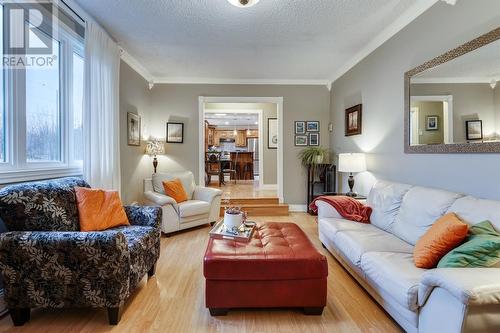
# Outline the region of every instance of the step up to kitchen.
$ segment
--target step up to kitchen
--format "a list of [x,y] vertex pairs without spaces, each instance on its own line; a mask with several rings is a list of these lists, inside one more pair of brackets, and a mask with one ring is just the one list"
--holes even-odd
[[221,207],[221,215],[225,214],[224,213],[224,207],[231,206],[235,206],[240,207],[243,211],[247,212],[248,216],[289,216],[289,206],[286,204],[280,204],[278,198],[248,198],[246,199],[233,199],[223,200]]

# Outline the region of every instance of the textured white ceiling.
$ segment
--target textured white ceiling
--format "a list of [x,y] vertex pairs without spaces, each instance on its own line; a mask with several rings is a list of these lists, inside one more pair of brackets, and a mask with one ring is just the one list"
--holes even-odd
[[420,0],[261,0],[255,7],[243,9],[232,6],[225,0],[77,0],[79,5],[102,24],[128,53],[132,56],[156,78],[170,78],[266,80],[328,80],[386,28],[394,22]]

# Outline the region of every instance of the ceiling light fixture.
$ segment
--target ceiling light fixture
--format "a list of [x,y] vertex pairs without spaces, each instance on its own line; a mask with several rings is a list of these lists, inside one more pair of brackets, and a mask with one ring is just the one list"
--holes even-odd
[[260,0],[227,0],[228,2],[234,6],[241,8],[248,8],[253,6],[257,4]]

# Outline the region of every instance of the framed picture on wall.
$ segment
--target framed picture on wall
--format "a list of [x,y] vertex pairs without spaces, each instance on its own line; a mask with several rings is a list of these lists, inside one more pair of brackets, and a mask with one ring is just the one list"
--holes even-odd
[[426,117],[426,130],[429,131],[435,131],[439,130],[439,117],[435,115],[431,115]]
[[127,112],[127,137],[128,145],[131,146],[140,146],[141,142],[141,120],[140,116],[134,113]]
[[320,134],[318,133],[309,133],[309,146],[319,146],[320,144]]
[[183,139],[184,125],[183,123],[177,123],[169,122],[167,123],[166,134],[166,142],[169,143],[183,143]]
[[306,122],[304,121],[296,121],[295,124],[295,134],[298,135],[302,135],[306,134]]
[[307,146],[308,144],[308,136],[306,135],[296,135],[295,138],[295,146]]
[[320,130],[320,122],[318,121],[308,121],[307,124],[307,131],[310,132],[319,132]]
[[471,121],[466,121],[466,138],[468,141],[475,140],[481,140],[483,139],[483,135],[482,120],[469,120]]
[[345,137],[350,136],[362,134],[362,105],[360,104],[346,110],[345,117]]
[[268,118],[268,149],[277,149],[278,147],[278,139],[279,141],[278,134],[278,119],[276,118]]

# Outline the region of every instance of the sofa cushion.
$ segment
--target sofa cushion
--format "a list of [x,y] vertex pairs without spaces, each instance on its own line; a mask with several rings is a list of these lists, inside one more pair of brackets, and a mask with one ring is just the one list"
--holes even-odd
[[188,199],[192,199],[195,187],[194,175],[189,171],[179,171],[181,172],[163,173],[159,173],[153,174],[152,178],[152,182],[154,191],[158,193],[165,194],[163,183],[165,181],[171,181],[176,179],[177,177],[181,182],[188,197]]
[[367,279],[371,282],[371,286],[379,292],[384,292],[390,295],[401,305],[407,309],[414,311],[418,309],[418,291],[420,279],[426,270],[415,267],[412,259],[412,255],[407,253],[385,252],[371,252],[363,255],[361,262],[361,267],[364,272]]
[[208,214],[210,210],[210,205],[208,202],[196,200],[189,200],[178,204],[179,214],[180,217],[183,218],[198,215]]
[[372,207],[371,223],[381,229],[389,231],[394,223],[399,212],[404,195],[413,187],[410,185],[382,181],[378,181],[374,186],[370,192],[367,201],[368,206]]
[[418,240],[432,225],[436,221],[445,214],[456,200],[463,196],[462,194],[435,189],[420,187],[413,187],[404,196],[400,211],[391,229],[392,233],[410,244],[415,245]]
[[462,220],[470,225],[473,225],[485,221],[490,221],[495,227],[497,231],[500,231],[500,201],[480,199],[470,196],[466,196],[455,201],[448,211],[456,213]]
[[130,225],[119,195],[118,191],[106,191],[99,189],[92,189],[79,187],[75,187],[79,214],[80,230],[85,232],[94,231],[101,231],[120,226]]
[[189,199],[180,179],[178,178],[175,179],[171,181],[163,181],[163,187],[166,195],[172,198],[178,203],[184,202],[188,200]]
[[469,227],[457,217],[457,215],[453,213],[448,213],[436,221],[422,237],[417,242],[414,251],[414,258],[415,266],[428,269],[436,267],[440,259],[450,251],[460,245],[467,237]]
[[40,182],[26,183],[8,186],[0,190],[0,215],[9,231],[79,231],[79,222],[78,211],[74,187],[90,187],[82,178],[72,177]]
[[368,224],[361,223],[355,222],[341,218],[328,218],[320,217],[318,220],[318,226],[320,233],[326,234],[329,238],[333,238],[336,233],[340,231],[355,231],[372,230],[375,228]]
[[343,255],[346,258],[359,268],[363,254],[370,252],[398,252],[411,254],[413,251],[413,246],[386,232],[373,226],[361,231],[338,231],[333,238],[336,247]]
[[470,228],[470,236],[465,243],[449,252],[439,261],[438,268],[465,267],[495,267],[500,261],[500,233],[497,232],[489,220],[475,225]]

